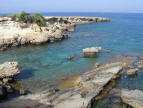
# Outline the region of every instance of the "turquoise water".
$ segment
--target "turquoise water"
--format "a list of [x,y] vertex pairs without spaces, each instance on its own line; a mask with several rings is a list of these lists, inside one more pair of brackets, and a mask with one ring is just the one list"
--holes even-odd
[[[21,74],[16,78],[22,80],[23,87],[31,90],[32,91],[37,91],[42,90],[60,81],[61,77],[67,77],[81,73],[90,70],[96,62],[103,62],[112,61],[115,55],[121,54],[128,55],[134,55],[139,56],[143,54],[143,29],[142,31],[143,25],[143,14],[138,14],[104,13],[49,13],[43,15],[60,16],[92,16],[107,17],[111,19],[111,22],[103,23],[86,24],[77,26],[75,32],[69,33],[71,38],[59,42],[37,46],[29,46],[14,48],[12,48],[4,52],[0,52],[0,63],[7,61],[18,61],[20,65],[21,70]],[[101,52],[97,58],[84,58],[82,55],[82,49],[87,47],[91,47],[94,46],[100,46],[104,49],[109,49],[113,51],[111,53]],[[68,61],[66,57],[71,55],[75,55],[74,60]]]

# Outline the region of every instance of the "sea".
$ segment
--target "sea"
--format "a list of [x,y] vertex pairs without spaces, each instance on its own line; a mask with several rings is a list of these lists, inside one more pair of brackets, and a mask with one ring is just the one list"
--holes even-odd
[[[11,48],[3,52],[0,52],[0,63],[8,61],[18,61],[20,66],[21,74],[15,78],[21,80],[23,87],[30,90],[33,93],[42,91],[50,87],[54,86],[61,81],[62,78],[68,78],[82,73],[91,70],[95,63],[99,62],[100,63],[106,63],[110,61],[114,61],[118,55],[131,56],[143,56],[143,13],[101,13],[81,12],[59,13],[46,13],[41,13],[45,16],[76,16],[99,17],[103,17],[110,18],[110,22],[98,23],[87,24],[77,25],[75,28],[75,32],[67,33],[71,38],[67,39],[53,43],[49,43],[42,45],[33,46],[33,45],[26,46],[16,47]],[[121,85],[126,88],[129,88],[143,90],[143,71],[141,71],[139,75],[134,78],[124,78],[123,81],[121,77],[116,86]],[[85,58],[82,53],[82,49],[94,46],[102,46],[103,51],[100,52],[97,57],[93,58]],[[112,98],[108,97],[100,101],[98,105],[97,104],[98,108],[111,108],[111,102],[113,106]],[[67,60],[67,56],[74,56],[74,60]],[[107,52],[103,50],[106,50],[111,50],[111,52]]]

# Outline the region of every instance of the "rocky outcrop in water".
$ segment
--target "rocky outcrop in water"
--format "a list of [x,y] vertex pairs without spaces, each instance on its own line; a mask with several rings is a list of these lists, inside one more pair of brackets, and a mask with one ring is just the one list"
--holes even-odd
[[127,75],[129,76],[136,75],[139,70],[140,69],[134,68],[136,69],[131,69],[127,70]]
[[7,17],[0,17],[0,50],[5,50],[7,47],[24,45],[29,44],[40,44],[48,42],[53,42],[57,40],[61,40],[68,37],[67,32],[73,32],[75,27],[75,25],[79,24],[92,23],[101,22],[105,22],[110,21],[110,20],[106,18],[90,17],[45,17],[45,18],[47,22],[47,26],[45,27],[39,27],[38,25],[34,24],[28,24],[16,22],[11,20],[11,18]]
[[124,103],[128,105],[133,107],[134,108],[143,108],[143,92],[139,90],[132,90],[122,89],[121,92],[121,98],[123,102]]
[[[112,63],[103,65],[96,69],[88,72],[83,73],[83,74],[78,76],[73,80],[72,81],[72,86],[68,87],[63,87],[65,88],[60,87],[57,89],[49,89],[39,94],[30,94],[26,96],[21,96],[10,101],[5,102],[0,104],[1,107],[7,107],[11,106],[13,108],[23,108],[27,107],[46,108],[92,108],[92,105],[95,100],[96,102],[95,98],[103,91],[105,86],[112,80],[116,79],[122,70],[123,66],[121,62],[116,62],[118,63]],[[61,85],[64,86],[64,84]]]
[[18,63],[16,62],[4,62],[6,63],[0,64],[0,79],[13,77],[21,73],[20,72],[20,71],[18,67]]
[[18,63],[16,62],[6,62],[2,64],[0,64],[0,100],[5,98],[6,97],[8,93],[12,93],[13,92],[13,88],[11,86],[14,81],[14,77],[18,75],[19,73],[20,75],[20,69],[19,71]]
[[86,57],[90,56],[94,56],[95,55],[100,51],[101,51],[102,48],[100,47],[90,47],[92,48],[87,48],[83,49],[83,53]]

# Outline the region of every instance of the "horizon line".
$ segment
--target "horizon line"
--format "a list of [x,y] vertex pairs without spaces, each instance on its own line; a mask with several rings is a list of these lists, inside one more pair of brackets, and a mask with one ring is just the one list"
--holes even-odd
[[[103,11],[100,12],[100,11],[90,11],[90,12],[87,11],[49,11],[49,12],[38,12],[38,11],[37,12],[28,12],[28,11],[25,11],[25,12],[33,14],[32,13],[47,13],[48,14],[48,13],[139,13],[142,14],[143,12],[110,12],[110,11],[104,11],[104,12]],[[13,13],[20,13],[20,12],[6,12],[4,13],[4,12],[0,12],[0,14],[13,14]],[[22,12],[22,11],[21,11]]]

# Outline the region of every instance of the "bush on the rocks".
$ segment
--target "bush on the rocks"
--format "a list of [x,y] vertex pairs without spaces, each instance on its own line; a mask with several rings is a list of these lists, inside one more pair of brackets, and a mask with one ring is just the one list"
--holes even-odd
[[40,26],[42,26],[40,27],[46,26],[46,21],[43,16],[39,13],[34,14],[30,14],[23,11],[24,12],[22,12],[19,14],[15,14],[11,15],[12,20],[17,21],[23,23],[35,23]]

